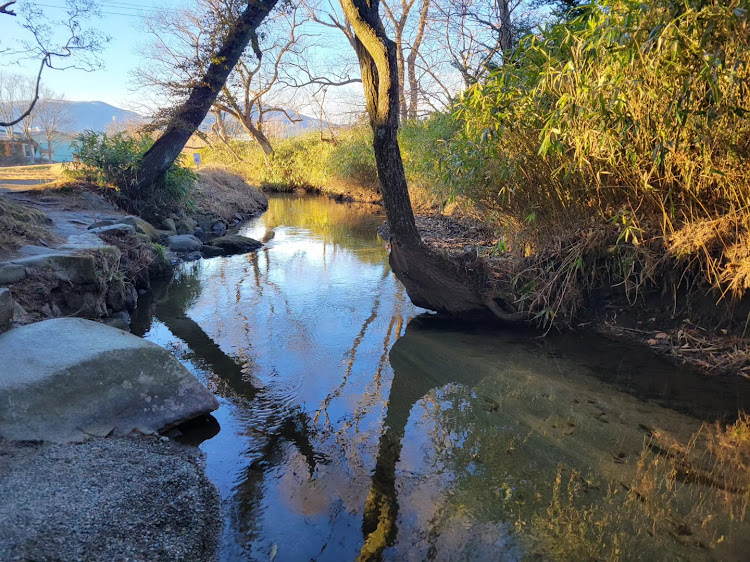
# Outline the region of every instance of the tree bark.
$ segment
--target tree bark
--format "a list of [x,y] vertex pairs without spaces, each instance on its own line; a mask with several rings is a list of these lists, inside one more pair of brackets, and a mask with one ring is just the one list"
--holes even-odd
[[214,57],[202,80],[191,92],[188,98],[177,110],[169,122],[164,133],[143,156],[136,180],[138,190],[145,193],[167,171],[177,158],[192,134],[196,131],[208,113],[232,70],[255,35],[256,29],[276,4],[278,0],[249,0],[247,7],[228,34]]
[[484,295],[486,280],[483,262],[477,259],[459,263],[435,252],[423,244],[416,227],[397,136],[399,120],[399,86],[396,44],[387,37],[378,12],[379,0],[339,0],[355,34],[354,45],[360,64],[367,109],[374,134],[373,146],[381,189],[390,230],[391,246],[390,265],[396,276],[404,285],[411,300],[418,306],[456,316],[484,316],[497,305]]

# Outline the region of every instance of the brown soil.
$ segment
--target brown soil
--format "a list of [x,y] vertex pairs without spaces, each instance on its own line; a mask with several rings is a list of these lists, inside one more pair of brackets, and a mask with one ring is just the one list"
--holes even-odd
[[[682,294],[678,300],[667,291],[644,290],[633,302],[629,301],[623,289],[614,286],[583,297],[585,305],[580,308],[567,328],[577,330],[592,330],[618,341],[625,341],[646,348],[679,364],[689,364],[715,375],[737,375],[750,379],[750,340],[745,336],[750,326],[740,320],[748,318],[746,302],[733,303],[728,299],[722,299],[707,288],[704,295],[698,291]],[[495,274],[499,277],[498,261],[507,267],[508,261],[495,255],[498,239],[491,229],[476,220],[432,214],[416,216],[417,227],[426,244],[449,254],[455,259],[470,254],[484,257]],[[388,237],[387,223],[380,228],[380,233],[384,238]]]

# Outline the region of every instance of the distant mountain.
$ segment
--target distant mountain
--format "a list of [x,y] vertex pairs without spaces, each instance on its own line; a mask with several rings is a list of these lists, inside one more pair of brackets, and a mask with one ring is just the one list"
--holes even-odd
[[80,132],[85,130],[104,131],[114,123],[123,124],[135,121],[144,121],[143,117],[135,112],[113,106],[104,102],[94,101],[87,102],[77,101],[69,101],[70,111],[72,115],[72,123],[68,130],[70,132]]
[[[123,125],[127,123],[148,121],[147,119],[135,112],[117,107],[104,102],[96,101],[85,102],[81,101],[68,101],[72,118],[72,123],[65,131],[69,133],[77,133],[85,130],[104,131],[111,129],[113,124]],[[290,111],[289,114],[300,120],[292,124],[281,111],[272,111],[265,115],[265,119],[267,128],[275,129],[283,136],[294,136],[312,130],[320,129],[320,120]],[[213,115],[209,114],[201,125],[201,130],[209,131],[215,120]],[[240,138],[245,137],[243,130],[240,134]],[[230,118],[230,122],[234,120]]]
[[[295,122],[291,122],[283,111],[270,111],[264,115],[265,130],[271,130],[284,137],[292,137],[313,130],[318,130],[321,125],[321,120],[301,114],[290,110],[288,115],[295,119]],[[237,138],[243,140],[249,139],[248,135],[236,120],[232,116],[227,116],[227,125],[236,125],[232,129],[239,131]],[[209,113],[199,128],[205,132],[209,132],[215,121],[215,116]],[[326,122],[322,122],[324,127],[328,126]]]

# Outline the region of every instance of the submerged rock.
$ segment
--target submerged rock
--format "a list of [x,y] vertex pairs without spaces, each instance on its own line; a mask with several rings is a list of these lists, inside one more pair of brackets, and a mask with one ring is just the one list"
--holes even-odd
[[166,349],[125,332],[91,321],[73,318],[61,318],[41,322],[15,329],[0,336],[0,405],[0,437],[18,440],[44,440],[58,442],[83,441],[89,436],[126,435],[134,431],[151,434],[215,410],[219,402]]
[[255,251],[263,247],[263,244],[257,240],[239,235],[229,235],[224,237],[213,239],[209,245],[222,249],[226,255],[241,254]]
[[0,442],[0,554],[0,560],[214,560],[221,523],[219,494],[202,470],[202,456],[199,450],[156,438],[111,438],[95,440],[84,444],[40,444]]

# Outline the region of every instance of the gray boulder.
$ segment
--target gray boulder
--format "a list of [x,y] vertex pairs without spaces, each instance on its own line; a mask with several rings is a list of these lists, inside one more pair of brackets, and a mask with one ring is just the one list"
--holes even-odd
[[10,326],[13,320],[15,304],[9,289],[5,288],[0,288],[0,332],[7,330]]
[[229,235],[224,237],[213,239],[210,244],[223,250],[225,255],[242,254],[251,252],[259,249],[264,246],[262,243],[251,238],[238,235]]
[[223,236],[227,231],[227,224],[223,221],[216,221],[211,227],[211,231],[214,235],[219,236]]
[[169,231],[175,233],[176,231],[176,225],[174,219],[170,218],[165,218],[162,222],[162,228],[167,231]]
[[167,242],[169,249],[175,252],[186,252],[199,251],[203,244],[199,239],[191,234],[180,234],[178,235],[170,236],[167,240]]
[[90,436],[123,435],[136,431],[149,434],[163,430],[214,410],[219,406],[216,400],[166,349],[132,335],[96,322],[74,318],[59,318],[17,328],[0,336],[0,405],[0,437],[18,440],[44,440],[56,442],[78,442]]
[[76,284],[91,284],[95,283],[97,279],[94,256],[89,254],[87,255],[75,255],[60,253],[52,254],[33,256],[14,260],[8,263],[12,265],[20,265],[26,268],[41,268],[50,270],[57,279]]
[[129,215],[120,220],[121,223],[130,225],[134,227],[137,233],[143,234],[149,237],[150,241],[155,242],[159,240],[159,232],[155,227],[145,220],[139,217]]
[[0,285],[7,285],[18,282],[26,278],[27,274],[24,266],[7,263],[0,264]]

